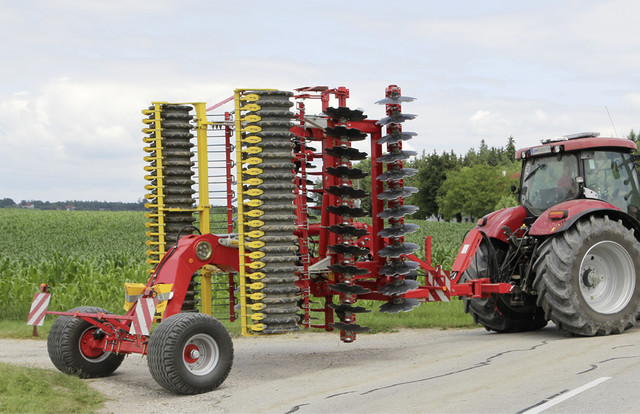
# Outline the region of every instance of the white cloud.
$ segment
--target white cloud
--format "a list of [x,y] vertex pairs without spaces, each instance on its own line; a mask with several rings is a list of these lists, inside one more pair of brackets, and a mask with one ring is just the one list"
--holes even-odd
[[469,121],[474,124],[481,122],[484,117],[485,119],[492,114],[488,111],[483,110],[479,110],[469,118]]

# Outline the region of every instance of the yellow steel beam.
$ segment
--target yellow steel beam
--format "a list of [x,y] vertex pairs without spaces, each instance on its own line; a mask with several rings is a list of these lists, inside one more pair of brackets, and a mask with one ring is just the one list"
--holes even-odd
[[243,178],[242,164],[242,149],[241,99],[243,90],[237,89],[234,92],[234,102],[235,106],[234,111],[236,147],[237,189],[237,206],[238,212],[237,216],[238,242],[239,266],[239,282],[241,333],[243,335],[249,335],[247,316],[247,293],[245,265],[245,247],[244,224]]
[[[202,234],[210,233],[210,212],[211,206],[209,197],[208,168],[208,154],[207,133],[208,123],[206,113],[206,104],[202,102],[192,104],[195,108],[196,112],[197,144],[198,172],[199,198],[198,208],[199,216],[199,227]],[[210,315],[212,314],[211,281],[212,272],[204,267],[201,271],[201,312]]]

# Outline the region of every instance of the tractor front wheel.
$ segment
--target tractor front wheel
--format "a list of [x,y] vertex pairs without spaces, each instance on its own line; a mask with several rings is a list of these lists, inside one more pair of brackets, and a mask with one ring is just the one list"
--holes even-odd
[[[470,313],[473,317],[475,323],[480,324],[490,331],[495,331],[499,333],[522,332],[540,329],[546,326],[547,322],[541,309],[535,305],[533,298],[527,297],[524,304],[517,306],[510,306],[510,295],[491,294],[488,298],[464,298],[465,304],[465,312]],[[480,245],[471,264],[461,277],[461,282],[467,282],[473,279],[482,278],[489,278],[494,282],[498,282],[498,268],[506,254],[505,248],[497,243],[493,245],[484,240]]]
[[545,241],[541,246],[534,268],[536,275],[534,286],[538,293],[537,303],[543,308],[548,319],[552,320],[560,330],[570,334],[585,336],[617,334],[633,326],[640,311],[640,249],[633,230],[626,228],[621,221],[612,221],[607,217],[593,217],[579,221],[570,229]]
[[[58,317],[51,327],[48,337],[47,344],[48,353],[53,364],[62,372],[84,378],[104,377],[116,371],[126,355],[103,351],[100,346],[100,337],[105,334],[96,326],[80,318],[76,317],[63,315]],[[95,307],[77,307],[69,312],[88,313],[101,313],[110,314],[106,310]]]
[[233,346],[230,335],[224,326],[216,319],[208,315],[200,313],[178,313],[161,322],[150,337],[148,349],[148,366],[151,374],[158,384],[170,391],[179,394],[197,394],[211,391],[223,383],[231,369],[233,361]]

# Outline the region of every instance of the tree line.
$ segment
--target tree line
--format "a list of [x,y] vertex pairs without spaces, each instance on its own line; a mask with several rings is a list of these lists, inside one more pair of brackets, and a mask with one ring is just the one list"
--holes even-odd
[[515,159],[516,148],[515,139],[511,136],[503,147],[489,147],[483,139],[478,149],[470,148],[464,155],[457,155],[452,151],[439,154],[435,152],[428,154],[424,151],[421,155],[407,163],[407,167],[417,169],[418,173],[405,181],[405,185],[417,187],[419,191],[408,202],[421,208],[413,217],[423,219],[433,217],[449,220],[467,217],[474,219],[482,216],[498,208],[517,205],[517,200],[510,188],[518,183],[520,166]]
[[0,208],[31,208],[43,210],[62,210],[105,211],[145,211],[144,201],[132,202],[118,202],[96,201],[89,201],[71,200],[55,202],[36,200],[23,200],[16,202],[10,198],[0,199]]

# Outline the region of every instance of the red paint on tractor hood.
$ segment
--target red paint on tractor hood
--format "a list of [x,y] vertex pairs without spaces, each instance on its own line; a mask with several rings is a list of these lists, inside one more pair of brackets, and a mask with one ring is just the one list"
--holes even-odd
[[[552,207],[541,214],[531,227],[529,234],[533,236],[544,236],[561,232],[570,227],[578,219],[588,213],[594,211],[598,211],[615,210],[620,211],[620,209],[611,204],[600,200],[588,199],[577,199],[563,202]],[[549,218],[549,211],[566,210],[567,212],[566,218],[559,220],[554,220]]]

